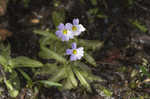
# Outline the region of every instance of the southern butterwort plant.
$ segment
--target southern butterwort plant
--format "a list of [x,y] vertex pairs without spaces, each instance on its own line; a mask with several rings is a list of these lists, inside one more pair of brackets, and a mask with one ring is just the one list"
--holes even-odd
[[[84,32],[85,30],[85,29],[82,24],[79,24],[79,19],[73,19],[73,24],[70,23],[66,23],[65,25],[62,23],[59,24],[58,29],[56,32],[56,34],[60,39],[61,37],[62,41],[68,41],[69,39],[73,39],[75,35],[76,36],[78,36],[82,33],[80,32]],[[73,61],[81,59],[82,56],[83,58],[84,50],[83,52],[83,47],[77,48],[76,47],[76,43],[72,43],[72,49],[67,49],[66,53],[67,55],[71,55],[70,58],[71,61]]]
[[[72,23],[64,23],[60,22],[57,27],[56,25],[57,30],[45,30],[47,31],[39,30],[35,30],[34,33],[41,35],[41,37],[39,41],[40,45],[40,49],[39,56],[40,57],[47,60],[47,63],[41,68],[35,72],[35,76],[44,75],[48,77],[49,78],[45,80],[48,82],[53,82],[62,84],[62,88],[58,88],[61,90],[65,90],[77,88],[79,86],[86,89],[87,91],[91,92],[92,90],[89,83],[93,82],[94,81],[104,81],[99,77],[93,75],[91,70],[88,66],[96,66],[96,63],[94,59],[90,54],[92,52],[86,52],[91,50],[94,51],[100,48],[103,44],[103,42],[98,41],[94,40],[90,40],[78,39],[77,37],[85,32],[85,27],[81,24],[79,24],[79,19],[75,19],[74,18]],[[47,85],[44,87],[48,87]]]

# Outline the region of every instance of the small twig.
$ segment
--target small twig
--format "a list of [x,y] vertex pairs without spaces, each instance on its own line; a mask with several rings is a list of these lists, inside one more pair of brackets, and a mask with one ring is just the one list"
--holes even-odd
[[142,9],[146,11],[150,12],[150,9],[147,8],[136,2],[135,3],[136,5]]

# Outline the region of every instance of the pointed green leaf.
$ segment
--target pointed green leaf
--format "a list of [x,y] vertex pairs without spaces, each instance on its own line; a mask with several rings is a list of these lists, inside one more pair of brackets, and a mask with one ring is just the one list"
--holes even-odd
[[12,59],[12,63],[14,67],[14,68],[19,67],[42,67],[43,65],[41,62],[34,60],[24,56],[20,56]]
[[10,81],[8,80],[6,80],[4,81],[6,86],[8,90],[13,90],[13,87]]
[[20,81],[17,73],[14,69],[11,73],[12,74],[8,76],[9,80],[11,83],[14,89],[19,90],[20,90]]
[[45,37],[50,39],[51,40],[57,40],[62,41],[56,36],[57,35],[52,32],[53,31],[41,30],[34,30],[33,32],[36,34],[38,34]]
[[145,25],[143,25],[139,22],[141,21],[135,20],[133,20],[129,19],[129,22],[135,26],[141,31],[143,32],[147,32],[148,30]]
[[141,70],[143,74],[149,77],[150,77],[150,74],[144,66],[140,66],[140,70]]
[[18,94],[19,93],[18,90],[14,89],[13,86],[9,80],[6,80],[4,81],[9,93],[11,97],[16,97]]
[[94,90],[95,88],[98,93],[104,92],[103,93],[107,96],[112,96],[113,93],[111,91],[100,84],[93,84]]
[[50,38],[53,40],[61,41],[61,39],[60,39],[55,35],[57,34],[51,33],[50,34]]
[[77,87],[78,83],[73,72],[71,68],[69,68],[67,72],[68,72],[68,78],[72,84],[73,88]]
[[32,80],[28,74],[22,70],[20,69],[17,70],[23,75],[23,76],[27,81],[32,82]]
[[50,32],[45,30],[34,30],[33,32],[36,34],[44,36],[49,36],[50,34]]
[[[44,47],[50,49],[50,50],[57,52],[57,54],[59,54],[59,55],[64,55],[64,53],[66,48],[69,48],[67,46],[64,46],[64,43],[62,43],[62,41],[60,41],[60,39],[59,40],[57,40],[59,38],[55,39],[55,37],[54,38],[53,37],[47,36],[47,37],[42,37],[39,42],[40,42],[40,47],[41,49]],[[70,47],[70,46],[69,47]]]
[[63,67],[58,70],[60,71],[57,71],[57,72],[53,74],[51,78],[49,78],[49,81],[52,81],[57,82],[67,77],[66,68]]
[[7,59],[10,59],[11,50],[10,49],[10,44],[7,45],[7,47],[2,43],[0,43],[0,55],[1,55]]
[[14,89],[15,90],[9,90],[9,93],[11,97],[16,98],[19,93],[19,91]]
[[77,79],[76,79],[71,67],[72,66],[66,66],[65,69],[66,67],[66,72],[67,76],[65,80],[63,82],[63,86],[64,84],[63,89],[69,89],[76,88],[78,84]]
[[86,63],[75,61],[77,62],[74,62],[73,66],[75,66],[79,67],[83,70],[88,71],[86,72],[91,72],[91,69],[87,66],[89,65],[84,64]]
[[112,96],[112,92],[106,89],[103,89],[103,93],[104,92],[106,96]]
[[99,81],[100,82],[105,81],[103,79],[95,75],[93,75],[91,69],[85,64],[81,62],[77,62],[75,63],[79,65],[79,67],[74,67],[77,68],[78,68],[79,72],[84,76],[84,79],[85,77],[88,82]]
[[104,42],[102,42],[95,40],[89,40],[77,39],[79,40],[75,39],[78,44],[87,48],[88,49],[96,50],[101,48],[103,46]]
[[74,68],[74,71],[82,86],[86,88],[88,90],[86,91],[92,92],[91,88],[89,84],[84,77],[79,71],[79,70]]
[[62,87],[62,84],[50,81],[46,80],[39,80],[41,81],[36,81],[38,82],[45,85],[45,86],[52,87],[53,86],[58,87]]
[[53,59],[57,60],[57,61],[62,63],[66,63],[67,61],[65,58],[53,51],[47,48],[43,47],[42,49],[43,50],[39,52],[39,56],[42,58],[47,59]]
[[6,58],[0,55],[0,64],[2,65],[6,65],[7,64],[7,60],[5,59]]
[[70,79],[65,79],[63,82],[63,89],[65,90],[69,90],[73,88],[74,88]]
[[92,74],[92,72],[89,72],[84,70],[80,70],[80,72],[84,77],[84,79],[85,77],[88,82],[98,81],[100,82],[105,81],[103,79],[97,76]]
[[57,72],[59,68],[58,67],[55,63],[53,64],[48,63],[46,64],[41,68],[35,72],[35,75],[44,75],[53,74]]
[[43,46],[46,47],[44,46],[49,45],[51,40],[49,36],[44,36],[46,37],[41,37],[41,38],[39,41],[41,49]]
[[93,57],[86,53],[84,55],[84,59],[90,64],[94,66],[96,66],[96,62]]

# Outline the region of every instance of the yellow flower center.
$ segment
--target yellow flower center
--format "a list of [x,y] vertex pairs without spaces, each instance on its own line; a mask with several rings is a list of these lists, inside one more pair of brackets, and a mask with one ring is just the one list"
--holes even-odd
[[77,30],[77,27],[76,26],[72,26],[72,30],[75,31]]
[[73,54],[77,54],[77,50],[73,50]]
[[63,34],[67,34],[67,29],[64,29],[63,32]]

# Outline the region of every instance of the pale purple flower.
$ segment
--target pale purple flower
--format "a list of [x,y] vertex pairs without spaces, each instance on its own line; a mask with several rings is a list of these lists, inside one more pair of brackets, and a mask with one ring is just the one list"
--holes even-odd
[[57,29],[56,34],[60,39],[61,37],[62,41],[68,41],[69,39],[73,39],[73,35],[71,31],[69,30],[70,26],[70,23],[66,23],[65,25],[62,23],[60,23],[58,27],[58,31]]
[[80,60],[83,56],[84,54],[83,47],[81,47],[77,48],[76,43],[72,43],[72,49],[67,49],[66,52],[67,55],[71,55],[70,58],[71,62],[72,61]]
[[78,19],[73,19],[73,24],[70,24],[68,25],[70,30],[73,34],[73,35],[77,36],[81,34],[81,32],[84,32],[85,30],[85,29],[82,24],[79,24],[79,19],[77,18]]

